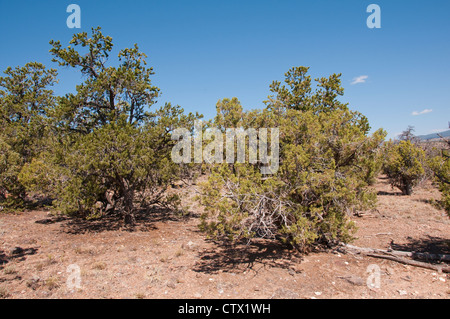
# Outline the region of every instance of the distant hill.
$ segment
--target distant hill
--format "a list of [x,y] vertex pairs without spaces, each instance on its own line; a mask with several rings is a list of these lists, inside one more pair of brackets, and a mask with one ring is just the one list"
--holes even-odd
[[421,139],[422,140],[428,140],[441,138],[438,136],[441,135],[443,137],[450,137],[450,130],[448,130],[443,132],[438,133],[434,133],[426,135],[417,136],[417,138]]

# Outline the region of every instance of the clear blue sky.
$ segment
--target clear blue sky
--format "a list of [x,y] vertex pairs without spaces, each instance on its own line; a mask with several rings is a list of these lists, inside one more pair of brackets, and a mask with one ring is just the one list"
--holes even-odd
[[[38,61],[55,68],[49,53],[51,39],[59,40],[66,45],[74,32],[90,31],[91,27],[101,26],[105,34],[112,36],[116,51],[137,43],[148,56],[148,63],[155,68],[154,84],[161,88],[163,94],[159,100],[159,106],[168,101],[180,105],[187,111],[197,111],[209,118],[215,115],[215,104],[221,98],[237,96],[246,109],[261,108],[269,93],[269,84],[274,80],[282,80],[285,72],[293,66],[309,66],[312,77],[328,76],[333,73],[341,73],[345,93],[341,100],[368,117],[373,128],[384,127],[391,137],[413,124],[418,135],[446,129],[450,116],[450,1],[446,0],[382,0],[317,0],[313,1],[259,0],[210,0],[206,1],[188,0],[69,1],[56,0],[46,1],[0,1],[0,70],[32,61]],[[58,95],[74,90],[75,84],[81,81],[79,73],[65,69],[59,69],[60,83],[56,89]],[[81,29],[70,29],[66,26],[67,6],[72,3],[81,6]],[[373,2],[381,7],[381,29],[368,29],[366,7]],[[352,84],[357,77],[361,77],[360,83]]]

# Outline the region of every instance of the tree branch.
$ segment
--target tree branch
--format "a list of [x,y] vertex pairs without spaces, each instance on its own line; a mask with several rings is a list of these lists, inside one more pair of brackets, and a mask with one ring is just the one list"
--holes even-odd
[[344,253],[351,252],[361,254],[372,257],[386,259],[413,266],[430,269],[440,272],[450,273],[450,266],[438,265],[434,265],[429,263],[416,261],[414,260],[403,258],[404,257],[408,257],[420,259],[424,260],[441,261],[450,262],[450,255],[442,254],[436,254],[413,252],[399,251],[389,250],[385,250],[370,248],[364,248],[351,245],[347,244],[341,244]]

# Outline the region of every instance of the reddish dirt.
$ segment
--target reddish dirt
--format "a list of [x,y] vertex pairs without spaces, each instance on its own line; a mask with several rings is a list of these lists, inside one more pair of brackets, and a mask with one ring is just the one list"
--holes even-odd
[[[424,298],[450,299],[449,276],[432,270],[405,265],[391,261],[364,256],[334,252],[314,252],[307,255],[301,255],[271,242],[261,241],[249,246],[231,247],[208,240],[198,229],[200,209],[197,204],[191,204],[193,213],[187,218],[154,211],[141,217],[135,230],[131,231],[122,228],[119,220],[111,219],[89,222],[55,216],[45,211],[34,211],[12,215],[0,214],[0,297],[5,298],[239,298],[247,299],[294,298]],[[400,196],[382,177],[374,187],[379,193],[377,210],[352,218],[359,228],[355,246],[412,251],[424,251],[450,254],[450,220],[443,210],[438,210],[430,203],[430,199],[439,199],[440,193],[430,185],[420,188],[411,196]],[[69,265],[76,265],[80,268],[81,288],[72,290],[67,284],[72,282]],[[380,288],[369,288],[366,281],[373,282],[374,274],[367,271],[371,264],[380,270]],[[185,188],[176,190],[188,195],[187,201],[192,203],[193,189]]]

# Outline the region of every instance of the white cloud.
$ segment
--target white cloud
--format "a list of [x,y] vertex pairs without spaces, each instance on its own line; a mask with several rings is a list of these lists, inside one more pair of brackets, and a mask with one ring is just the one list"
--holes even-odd
[[432,111],[432,109],[425,109],[419,112],[417,111],[412,112],[413,117],[414,116],[417,116],[429,113],[433,112]]
[[354,85],[360,83],[365,83],[368,78],[368,76],[366,75],[360,75],[362,76],[355,77],[351,83],[351,85]]

